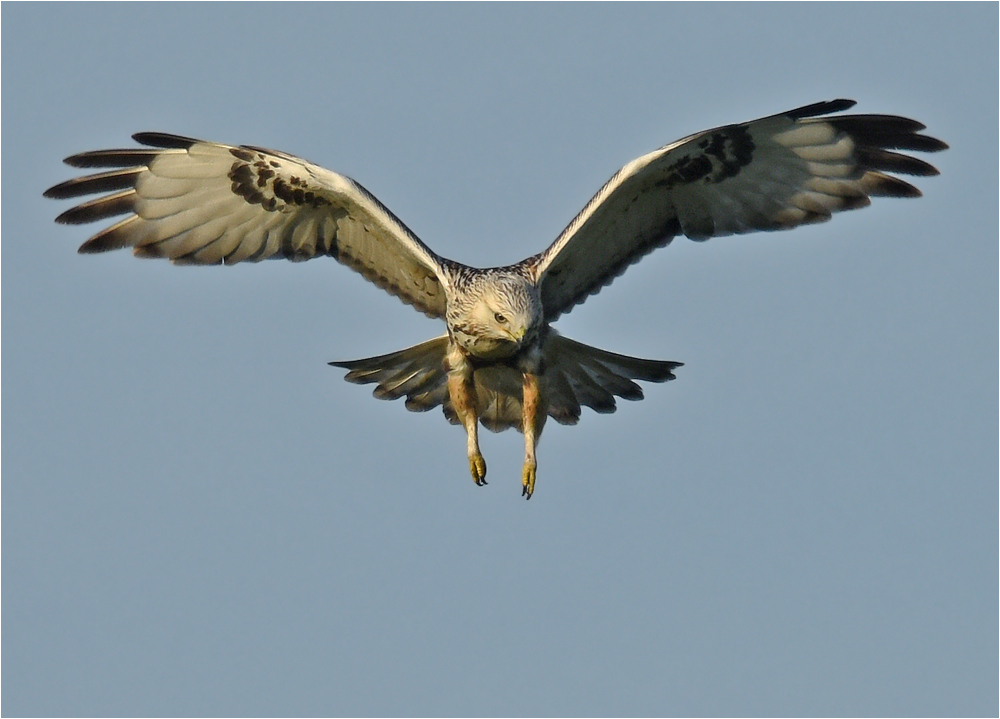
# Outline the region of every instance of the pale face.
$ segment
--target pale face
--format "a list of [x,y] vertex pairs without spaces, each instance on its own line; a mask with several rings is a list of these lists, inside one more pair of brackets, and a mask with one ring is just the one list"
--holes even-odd
[[514,355],[527,343],[534,339],[543,321],[542,310],[536,287],[518,276],[499,276],[481,286],[473,301],[464,305],[454,313],[449,312],[449,323],[454,337],[470,354],[483,359],[499,359]]

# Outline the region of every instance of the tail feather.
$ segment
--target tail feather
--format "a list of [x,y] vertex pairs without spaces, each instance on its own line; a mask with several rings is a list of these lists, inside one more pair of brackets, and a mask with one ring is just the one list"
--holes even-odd
[[[565,338],[551,329],[543,347],[542,397],[546,414],[562,424],[574,424],[579,421],[584,405],[602,414],[616,411],[616,397],[632,401],[643,399],[643,390],[635,381],[664,382],[675,378],[673,371],[682,363],[635,358],[606,351]],[[447,419],[454,424],[460,423],[448,396],[445,357],[448,350],[448,336],[442,336],[394,353],[365,359],[329,364],[349,370],[344,379],[359,384],[375,383],[374,396],[381,399],[396,399],[405,396],[407,410],[425,411],[441,405]],[[477,368],[474,375],[478,414],[483,425],[495,433],[511,427],[522,432],[522,378],[515,368],[503,364]]]
[[[547,383],[553,389],[548,398],[550,416],[563,424],[572,424],[579,420],[581,404],[601,413],[613,413],[616,408],[615,396],[632,401],[642,400],[644,396],[641,387],[632,380],[664,382],[675,378],[673,371],[682,363],[637,358],[610,352],[574,341],[552,331],[543,349],[543,358]],[[568,393],[564,389],[567,384],[571,387]]]
[[448,345],[448,336],[442,336],[394,353],[359,360],[342,362],[329,362],[330,365],[350,370],[345,377],[347,381],[360,384],[378,383],[373,394],[380,399],[396,399],[407,395],[406,408],[412,411],[426,411],[441,404],[447,397],[447,374],[444,367],[444,358]]

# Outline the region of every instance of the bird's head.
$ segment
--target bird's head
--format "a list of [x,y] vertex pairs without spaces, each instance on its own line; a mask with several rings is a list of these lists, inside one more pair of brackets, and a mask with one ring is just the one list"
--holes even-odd
[[521,276],[496,273],[483,275],[482,279],[472,291],[460,311],[455,313],[450,324],[455,337],[463,347],[473,355],[484,359],[494,359],[512,356],[536,338],[544,320],[539,294],[535,285]]

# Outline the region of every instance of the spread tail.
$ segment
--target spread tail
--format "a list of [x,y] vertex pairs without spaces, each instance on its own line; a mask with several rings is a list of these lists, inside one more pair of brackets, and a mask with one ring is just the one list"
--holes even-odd
[[[635,401],[643,399],[642,389],[635,381],[662,382],[674,379],[673,370],[682,363],[635,358],[606,351],[568,339],[551,329],[543,346],[541,393],[547,415],[563,424],[577,424],[584,406],[600,413],[610,413],[616,410],[616,397]],[[448,349],[448,336],[442,336],[397,352],[365,359],[329,364],[349,370],[344,379],[359,384],[377,383],[373,396],[382,399],[397,399],[406,395],[405,407],[412,411],[426,411],[440,404],[449,422],[460,423],[448,397],[445,357]],[[515,368],[504,365],[492,365],[475,370],[474,376],[478,414],[483,425],[495,433],[512,427],[522,432],[522,378]]]

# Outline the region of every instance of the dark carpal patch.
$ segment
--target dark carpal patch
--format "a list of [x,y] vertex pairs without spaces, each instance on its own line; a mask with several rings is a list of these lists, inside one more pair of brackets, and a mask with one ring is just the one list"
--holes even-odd
[[660,186],[670,186],[701,181],[705,183],[718,183],[738,174],[741,168],[751,163],[755,146],[746,125],[733,125],[718,129],[696,141],[696,146],[701,152],[697,154],[684,156],[667,167],[665,177],[656,184]]
[[308,182],[296,176],[284,177],[280,176],[281,164],[260,154],[244,148],[235,148],[229,151],[237,160],[230,169],[228,176],[232,183],[231,188],[233,193],[242,197],[250,204],[259,205],[268,211],[282,211],[289,207],[306,207],[317,208],[331,205],[330,201],[308,190]]

